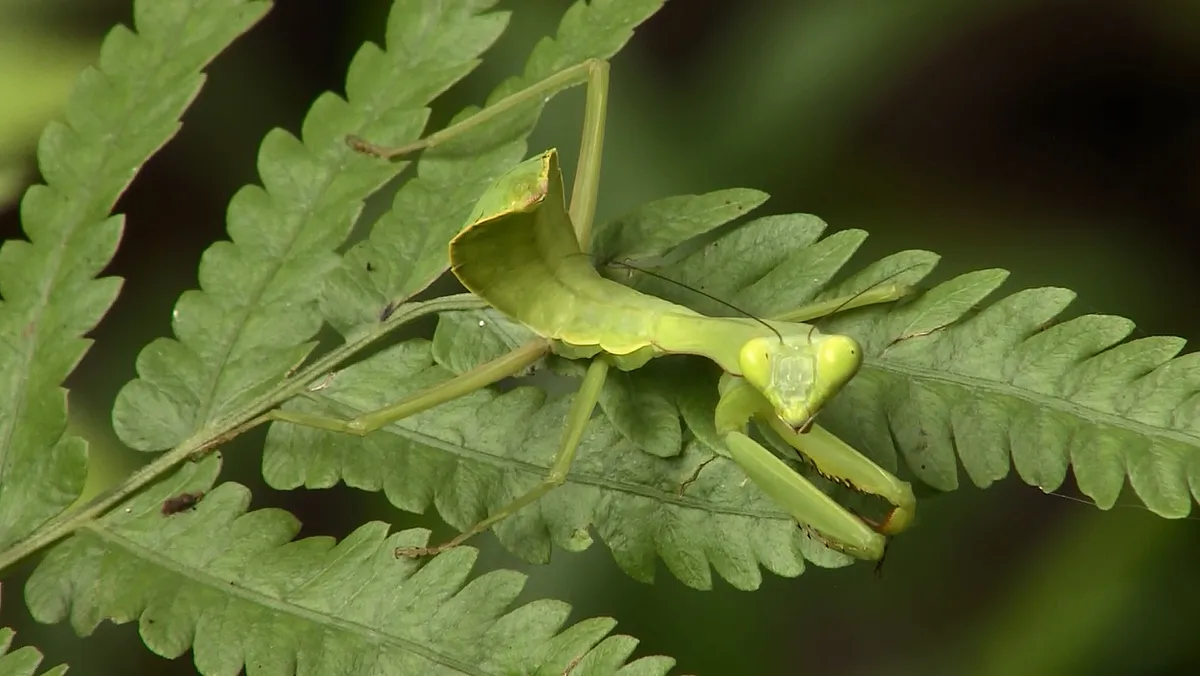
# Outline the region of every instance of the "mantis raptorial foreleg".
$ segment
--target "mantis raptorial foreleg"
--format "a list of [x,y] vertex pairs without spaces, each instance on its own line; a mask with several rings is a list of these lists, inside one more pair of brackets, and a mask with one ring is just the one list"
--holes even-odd
[[[716,427],[733,459],[759,488],[831,548],[862,558],[880,561],[886,548],[886,536],[902,531],[910,524],[915,513],[915,498],[908,484],[897,479],[844,442],[816,424],[802,434],[782,423],[759,392],[742,379],[727,376],[722,382],[722,395],[716,411]],[[844,508],[775,455],[742,432],[751,417],[767,421],[773,431],[810,461],[822,476],[857,491],[882,497],[894,506],[883,523],[870,522]]]
[[803,435],[785,425],[775,416],[767,416],[766,420],[771,429],[787,443],[802,454],[822,476],[858,492],[883,498],[894,506],[883,522],[870,522],[874,530],[885,535],[890,535],[903,531],[912,521],[915,511],[915,497],[910,486],[874,463],[848,444],[818,425],[814,425]]

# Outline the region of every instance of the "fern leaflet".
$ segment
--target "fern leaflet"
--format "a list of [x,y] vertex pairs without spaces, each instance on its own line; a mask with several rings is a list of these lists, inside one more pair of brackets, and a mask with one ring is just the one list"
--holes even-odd
[[[26,646],[10,652],[10,650],[15,633],[12,629],[5,627],[0,629],[0,676],[34,676],[43,659],[43,655],[36,649],[30,646]],[[67,672],[67,665],[59,665],[46,672],[42,672],[43,676],[61,676]]]
[[90,343],[81,337],[99,322],[120,291],[119,278],[94,279],[113,257],[120,240],[123,218],[106,216],[143,163],[178,131],[180,115],[195,97],[204,79],[199,71],[235,38],[250,28],[267,11],[267,3],[241,0],[142,0],[134,5],[137,34],[121,26],[112,30],[102,45],[99,66],[82,72],[66,105],[66,123],[50,123],[40,139],[38,158],[46,184],[30,187],[21,202],[21,222],[29,241],[8,241],[0,251],[0,386],[0,550],[23,537],[62,510],[80,494],[86,473],[86,442],[66,433],[66,395],[60,384],[82,358]]

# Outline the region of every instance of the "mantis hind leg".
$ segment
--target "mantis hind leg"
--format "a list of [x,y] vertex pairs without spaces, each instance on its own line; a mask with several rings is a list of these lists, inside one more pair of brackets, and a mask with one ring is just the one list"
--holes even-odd
[[346,142],[357,151],[384,159],[390,160],[440,145],[465,134],[509,112],[535,102],[543,102],[563,89],[586,83],[587,89],[583,130],[570,203],[570,214],[582,249],[587,250],[590,244],[590,229],[595,210],[604,135],[609,77],[609,65],[607,61],[592,58],[565,69],[509,95],[456,123],[409,144],[392,148],[376,145],[356,136],[348,136]]
[[847,310],[877,304],[893,302],[912,294],[915,288],[911,286],[893,282],[880,285],[855,294],[850,294],[825,300],[810,303],[770,318],[778,321],[801,322]]
[[[349,145],[360,152],[386,159],[393,159],[444,143],[468,132],[522,105],[539,99],[544,100],[563,89],[580,84],[600,85],[600,89],[607,89],[608,62],[598,59],[588,59],[560,71],[511,94],[463,119],[458,122],[411,143],[395,147],[385,147],[373,144],[356,136],[346,138]],[[603,107],[597,111],[603,117]],[[596,91],[602,97],[605,91]],[[585,118],[585,128],[589,124]]]
[[458,398],[521,372],[550,352],[550,343],[543,339],[535,339],[508,353],[395,403],[350,419],[344,419],[290,410],[278,409],[270,411],[262,416],[261,421],[281,421],[331,431],[364,436],[389,424]]
[[573,399],[561,441],[548,474],[534,487],[519,497],[498,509],[486,518],[447,542],[433,547],[402,547],[395,550],[396,558],[431,556],[460,545],[470,538],[487,530],[496,524],[536,501],[565,482],[584,432],[596,405],[610,366],[606,360],[598,358],[591,362],[580,388]]

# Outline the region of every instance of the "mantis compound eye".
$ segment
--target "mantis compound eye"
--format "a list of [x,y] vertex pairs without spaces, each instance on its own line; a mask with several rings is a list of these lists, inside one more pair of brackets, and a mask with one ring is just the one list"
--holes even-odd
[[863,349],[852,337],[834,334],[823,337],[816,347],[818,389],[828,389],[827,396],[831,397],[846,383],[853,378],[861,366]]
[[743,376],[761,391],[770,378],[772,367],[772,354],[775,348],[769,340],[758,338],[749,341],[743,345],[739,353],[739,363]]

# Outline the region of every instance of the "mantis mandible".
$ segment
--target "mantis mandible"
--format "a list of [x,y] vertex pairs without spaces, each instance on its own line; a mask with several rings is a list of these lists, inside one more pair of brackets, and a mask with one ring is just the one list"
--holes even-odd
[[[888,537],[908,527],[915,515],[915,498],[909,486],[812,421],[820,410],[856,374],[862,361],[862,348],[851,337],[823,333],[802,321],[845,309],[898,300],[908,289],[896,284],[795,309],[773,320],[707,316],[600,276],[587,253],[595,210],[604,131],[609,67],[607,61],[588,60],[511,95],[457,123],[406,146],[387,150],[353,137],[347,141],[358,150],[388,160],[437,145],[525,104],[579,84],[587,84],[584,130],[569,208],[555,150],[549,150],[514,167],[482,196],[464,228],[449,244],[450,269],[465,287],[505,315],[531,329],[539,337],[512,351],[394,404],[347,420],[289,410],[272,410],[270,419],[340,432],[361,435],[515,375],[552,353],[571,359],[591,359],[581,385],[573,399],[562,438],[548,474],[533,488],[441,546],[398,549],[397,556],[427,556],[454,547],[529,505],[564,482],[610,368],[633,370],[660,355],[682,353],[706,357],[724,369],[714,423],[733,460],[763,492],[830,548],[874,562],[883,558]],[[893,507],[881,522],[870,522],[846,509],[745,433],[751,420],[762,422],[810,462],[822,476],[890,503]]]

